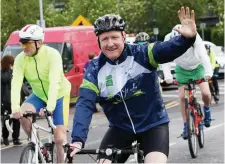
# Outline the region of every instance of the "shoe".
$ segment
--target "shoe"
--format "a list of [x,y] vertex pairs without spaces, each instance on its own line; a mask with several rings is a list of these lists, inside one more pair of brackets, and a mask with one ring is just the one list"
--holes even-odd
[[8,147],[9,143],[8,139],[3,139],[3,143],[6,147],[7,145]]
[[208,110],[204,109],[204,114],[205,118],[204,119],[204,123],[205,127],[210,127],[211,123],[211,109],[209,108]]
[[219,96],[217,95],[214,96],[215,101],[219,101]]
[[18,140],[14,140],[13,143],[15,145],[21,145],[23,143]]
[[183,129],[183,133],[181,135],[185,141],[188,137],[187,136],[187,128],[186,125]]

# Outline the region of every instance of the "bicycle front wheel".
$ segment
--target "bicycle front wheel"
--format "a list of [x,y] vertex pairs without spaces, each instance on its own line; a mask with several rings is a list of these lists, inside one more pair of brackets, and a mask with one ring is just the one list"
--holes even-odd
[[33,163],[39,163],[41,162],[39,161],[36,162],[35,153],[35,147],[34,143],[28,143],[23,150],[20,158],[19,163],[31,163],[29,164]]
[[192,157],[192,158],[196,158],[197,157],[198,149],[198,143],[197,143],[198,141],[195,128],[195,123],[194,114],[192,110],[188,110],[187,115],[187,130],[188,142],[190,153]]
[[204,134],[203,123],[201,122],[199,126],[199,133],[198,137],[199,147],[202,148],[204,147]]

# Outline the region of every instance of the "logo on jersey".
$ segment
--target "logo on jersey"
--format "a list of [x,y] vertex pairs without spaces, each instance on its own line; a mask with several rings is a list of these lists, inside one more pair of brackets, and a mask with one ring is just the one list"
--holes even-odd
[[107,87],[112,86],[113,86],[113,84],[112,75],[108,75],[107,77],[106,75],[106,85]]

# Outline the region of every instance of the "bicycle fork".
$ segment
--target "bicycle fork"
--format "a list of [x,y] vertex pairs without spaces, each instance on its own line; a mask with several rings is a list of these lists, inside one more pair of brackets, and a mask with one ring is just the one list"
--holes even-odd
[[34,159],[36,164],[40,163],[39,162],[39,161],[38,157],[40,157],[40,161],[41,159],[42,163],[46,163],[46,162],[42,154],[40,147],[41,147],[43,146],[41,142],[38,143],[37,141],[39,140],[38,137],[39,139],[38,134],[38,132],[36,128],[38,127],[35,126],[35,122],[32,126],[31,138],[31,142],[34,143],[35,147],[35,159]]

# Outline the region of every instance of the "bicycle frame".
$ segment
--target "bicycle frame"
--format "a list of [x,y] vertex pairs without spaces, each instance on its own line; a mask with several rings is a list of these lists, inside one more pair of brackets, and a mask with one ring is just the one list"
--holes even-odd
[[188,101],[187,104],[188,102],[187,106],[188,105],[185,109],[186,116],[187,116],[188,110],[192,110],[194,115],[195,131],[196,135],[199,135],[199,128],[198,126],[203,119],[199,113],[197,111],[196,107],[196,103],[195,90],[196,92],[195,84],[193,84],[193,86],[190,84],[185,85],[189,88],[185,88],[185,99],[186,97]]
[[47,129],[38,125],[34,122],[32,121],[31,137],[30,142],[31,142],[35,144],[35,160],[37,164],[38,162],[38,154],[41,159],[42,163],[46,163],[46,162],[43,155],[41,151],[41,147],[43,147],[43,143],[41,141],[38,136],[38,130],[41,130],[48,133],[49,134],[48,137],[48,142],[51,143],[53,142],[53,130],[51,128]]
[[[47,115],[47,109],[45,112],[47,121],[49,126],[49,128],[47,129],[43,127],[36,124],[36,117],[37,113],[33,113],[33,114],[28,113],[28,115],[25,114],[24,117],[28,119],[30,119],[26,117],[32,117],[31,129],[30,136],[28,139],[28,144],[31,143],[35,145],[34,156],[31,160],[36,162],[38,164],[39,162],[39,157],[42,163],[46,163],[46,161],[42,152],[42,149],[41,149],[44,145],[39,138],[39,130],[41,130],[48,133],[48,143],[54,143],[53,140],[53,129],[55,129],[56,128],[52,121],[51,116],[49,115]],[[12,115],[8,116],[7,115],[7,119],[5,121],[6,126],[9,131],[12,132],[14,132],[13,131],[9,124],[9,119],[12,118]],[[30,155],[29,156],[30,158]]]

